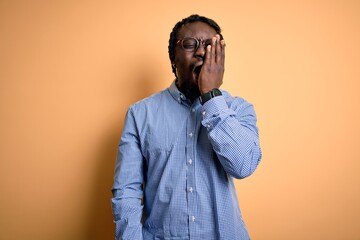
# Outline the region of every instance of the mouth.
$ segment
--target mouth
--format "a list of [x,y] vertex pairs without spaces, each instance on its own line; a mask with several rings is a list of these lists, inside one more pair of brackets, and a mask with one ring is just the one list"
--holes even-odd
[[193,70],[193,74],[195,79],[198,80],[198,78],[200,74],[202,66],[202,62],[194,66]]

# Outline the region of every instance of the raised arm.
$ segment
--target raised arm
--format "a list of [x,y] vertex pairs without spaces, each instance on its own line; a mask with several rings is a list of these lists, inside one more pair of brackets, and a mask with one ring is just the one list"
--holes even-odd
[[202,125],[207,128],[209,139],[218,158],[226,172],[236,178],[245,178],[253,173],[260,162],[262,154],[259,142],[258,129],[256,125],[256,116],[252,105],[240,98],[235,98],[228,106],[224,96],[219,96],[210,100],[203,105],[203,118]]

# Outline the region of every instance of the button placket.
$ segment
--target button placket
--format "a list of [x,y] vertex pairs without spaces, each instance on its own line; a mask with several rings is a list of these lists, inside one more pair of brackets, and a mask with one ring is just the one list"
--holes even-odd
[[198,112],[194,106],[189,109],[189,116],[187,124],[187,136],[186,155],[187,173],[186,186],[186,190],[188,205],[188,210],[189,224],[190,222],[189,229],[190,236],[194,235],[196,231],[195,224],[194,225],[195,220],[195,216],[197,211],[196,201],[195,168],[195,153],[197,137],[196,138],[198,124],[197,122]]

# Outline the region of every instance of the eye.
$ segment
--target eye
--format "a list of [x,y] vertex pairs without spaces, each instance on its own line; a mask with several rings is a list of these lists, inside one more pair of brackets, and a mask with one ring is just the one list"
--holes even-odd
[[188,38],[190,39],[184,39],[182,44],[183,46],[183,48],[188,49],[195,49],[197,44],[197,41],[194,39]]

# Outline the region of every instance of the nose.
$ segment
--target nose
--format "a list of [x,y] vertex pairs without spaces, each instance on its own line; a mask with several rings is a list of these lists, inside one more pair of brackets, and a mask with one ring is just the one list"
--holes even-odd
[[199,47],[196,49],[195,54],[196,57],[201,57],[202,59],[205,55],[206,49],[206,45],[204,43],[200,42]]

